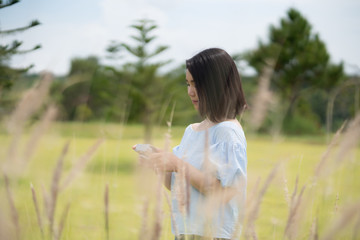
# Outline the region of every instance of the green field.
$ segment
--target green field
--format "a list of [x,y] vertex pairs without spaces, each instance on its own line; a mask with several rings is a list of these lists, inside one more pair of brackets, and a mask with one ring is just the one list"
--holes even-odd
[[[31,139],[32,128],[23,134],[16,146],[16,153],[20,158],[21,165],[16,167],[15,172],[4,170],[10,180],[9,186],[18,214],[20,239],[42,239],[32,198],[30,183],[35,187],[45,232],[48,236],[48,223],[44,205],[44,195],[49,194],[55,165],[65,144],[70,140],[70,146],[64,162],[60,183],[64,181],[77,161],[100,137],[105,140],[83,169],[80,168],[70,185],[59,192],[55,215],[55,230],[59,226],[65,206],[70,203],[69,209],[61,239],[106,239],[104,208],[104,194],[107,183],[109,187],[109,239],[138,239],[143,222],[149,224],[148,228],[152,229],[153,213],[156,203],[154,176],[144,174],[137,166],[137,156],[130,146],[142,142],[142,126],[124,126],[113,124],[91,123],[56,123],[41,137],[33,148],[35,153],[28,159],[24,154],[27,144],[37,142]],[[337,160],[338,146],[331,149],[330,156],[323,167],[324,171],[315,183],[314,178],[314,171],[327,147],[324,137],[284,137],[273,140],[270,136],[248,135],[248,205],[260,199],[256,196],[264,184],[268,175],[276,164],[280,163],[274,178],[267,189],[261,203],[255,224],[255,228],[258,239],[282,239],[288,219],[289,209],[285,188],[290,199],[293,192],[297,175],[299,179],[297,196],[304,184],[306,186],[293,223],[297,230],[292,230],[293,239],[308,239],[313,225],[316,220],[319,236],[324,236],[337,227],[336,221],[341,221],[349,207],[353,206],[355,217],[348,216],[342,231],[336,231],[335,239],[360,239],[360,234],[355,229],[359,229],[360,175],[359,148],[354,151],[347,151],[341,160]],[[0,239],[5,234],[11,239],[15,239],[15,229],[6,189],[2,176],[0,183]],[[4,130],[0,130],[0,158],[2,164],[7,161],[9,148],[12,138]],[[165,200],[162,200],[164,216],[162,234],[162,239],[173,239],[170,228],[170,212]],[[154,145],[161,147],[165,145],[165,134],[168,129],[159,127],[154,130]],[[179,144],[183,132],[186,127],[172,127],[171,147]],[[150,195],[149,216],[144,220],[144,202]],[[257,191],[254,187],[260,178]]]

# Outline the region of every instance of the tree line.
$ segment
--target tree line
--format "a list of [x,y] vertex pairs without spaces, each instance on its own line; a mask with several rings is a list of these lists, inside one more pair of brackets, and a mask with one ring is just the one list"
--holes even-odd
[[[358,112],[359,104],[359,87],[344,87],[352,76],[346,76],[343,69],[343,63],[335,64],[330,61],[330,55],[319,35],[313,32],[311,25],[298,10],[290,8],[277,25],[270,25],[268,39],[259,41],[257,48],[241,53],[231,53],[236,63],[246,61],[257,73],[253,76],[242,76],[244,89],[250,108],[243,116],[244,126],[249,125],[257,119],[259,123],[253,130],[267,133],[274,130],[275,126],[283,133],[295,134],[324,132],[327,119],[327,107],[331,93],[338,92],[333,104],[332,121],[332,130],[338,128],[344,120],[352,117]],[[187,97],[185,78],[185,64],[164,73],[159,70],[171,60],[155,61],[154,58],[167,50],[170,46],[162,45],[153,46],[157,40],[153,32],[158,27],[154,21],[142,18],[130,26],[135,34],[131,36],[133,42],[112,41],[104,51],[116,61],[118,55],[131,54],[135,60],[118,66],[104,65],[96,55],[85,58],[75,58],[71,60],[71,66],[67,76],[57,77],[52,86],[51,97],[60,109],[60,121],[99,121],[129,123],[142,123],[145,127],[145,140],[150,142],[153,126],[166,124],[175,108],[172,124],[187,124],[200,119]],[[11,53],[8,45],[0,46],[0,89],[2,89],[0,112],[2,116],[11,110],[16,98],[16,88],[26,87],[38,78],[34,75],[24,75],[9,78],[2,69],[12,69],[6,62],[15,52]],[[262,118],[251,113],[259,110],[262,109]],[[9,83],[10,79],[18,79],[14,87]],[[0,35],[4,32],[0,28]]]

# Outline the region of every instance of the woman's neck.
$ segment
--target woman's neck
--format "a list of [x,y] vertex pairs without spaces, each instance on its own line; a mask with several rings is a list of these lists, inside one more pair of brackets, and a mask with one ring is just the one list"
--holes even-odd
[[234,119],[226,119],[222,121],[218,122],[213,122],[207,118],[205,118],[202,122],[195,124],[193,124],[193,129],[197,131],[202,131],[207,129],[221,122],[227,121],[234,122],[240,125],[240,124],[236,118]]

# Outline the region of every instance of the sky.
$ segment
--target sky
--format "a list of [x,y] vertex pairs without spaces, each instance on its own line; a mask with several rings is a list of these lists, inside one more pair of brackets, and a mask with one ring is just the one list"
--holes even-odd
[[[347,73],[360,75],[360,49],[358,45],[360,41],[360,0],[205,0],[64,0],[60,1],[50,0],[23,0],[10,7],[0,9],[0,29],[5,30],[26,25],[35,19],[40,21],[41,25],[15,35],[0,38],[0,44],[7,44],[15,39],[23,41],[22,49],[29,49],[40,43],[43,47],[39,50],[11,58],[11,65],[15,67],[25,67],[31,64],[35,65],[30,72],[50,71],[58,75],[64,75],[68,73],[71,61],[75,57],[85,58],[91,55],[98,56],[103,63],[116,65],[120,66],[124,61],[132,61],[129,56],[124,55],[122,59],[110,61],[106,59],[106,48],[112,40],[120,42],[134,43],[130,36],[137,33],[129,27],[137,20],[145,18],[154,20],[159,27],[153,32],[157,37],[152,47],[159,45],[168,45],[169,49],[158,56],[156,60],[172,60],[167,69],[178,66],[198,52],[209,47],[217,47],[225,49],[228,53],[233,54],[255,49],[259,40],[267,42],[270,25],[278,26],[281,18],[285,17],[288,9],[292,7],[300,11],[312,25],[314,33],[318,33],[326,45],[331,57],[331,62],[336,63],[344,62]],[[251,69],[245,67],[244,71],[251,74]]]

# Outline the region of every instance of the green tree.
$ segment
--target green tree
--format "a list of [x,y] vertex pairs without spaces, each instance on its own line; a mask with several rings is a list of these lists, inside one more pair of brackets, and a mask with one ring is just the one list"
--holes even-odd
[[69,120],[77,120],[84,121],[89,120],[120,121],[124,122],[127,118],[126,109],[129,104],[127,101],[127,96],[129,89],[128,81],[125,74],[111,67],[101,65],[98,58],[94,56],[91,56],[87,58],[76,58],[72,59],[69,73],[65,81],[59,86],[57,85],[55,90],[62,89],[61,94],[58,100],[63,110],[63,118]]
[[151,20],[143,19],[130,26],[133,29],[137,31],[137,35],[132,35],[131,38],[135,41],[135,45],[131,45],[123,42],[113,42],[108,46],[108,51],[114,54],[124,50],[128,53],[136,58],[136,61],[129,63],[124,66],[124,71],[130,73],[131,77],[130,90],[129,97],[131,101],[130,119],[141,121],[144,125],[145,129],[144,138],[145,142],[150,142],[151,140],[153,126],[159,118],[160,109],[165,104],[164,100],[171,98],[171,93],[166,91],[167,84],[171,84],[157,73],[160,68],[170,61],[156,62],[152,61],[153,58],[168,49],[168,46],[161,45],[152,49],[150,46],[157,37],[151,34],[158,26]]
[[[17,78],[18,74],[23,73],[30,69],[33,65],[23,68],[13,68],[9,66],[9,61],[13,55],[17,55],[24,54],[35,50],[40,48],[42,46],[38,45],[35,46],[31,49],[23,50],[19,49],[23,42],[15,40],[11,43],[4,45],[0,45],[0,93],[4,89],[8,89],[12,86],[15,79]],[[33,20],[26,26],[13,29],[5,30],[0,29],[0,37],[8,36],[23,32],[40,24],[39,20]],[[18,0],[2,1],[0,0],[0,11],[7,7],[11,6],[21,1]]]
[[245,54],[245,57],[253,68],[260,74],[265,64],[272,63],[274,70],[271,80],[271,88],[280,95],[282,100],[288,104],[286,116],[291,118],[295,108],[297,100],[305,93],[310,90],[323,89],[328,91],[336,86],[344,79],[343,64],[341,63],[337,65],[330,63],[330,57],[325,44],[316,33],[312,33],[312,28],[309,22],[295,9],[289,9],[286,17],[281,19],[278,27],[271,25],[270,28],[269,41],[266,43],[259,41],[258,48]]
[[90,90],[92,79],[96,72],[99,67],[99,63],[97,57],[89,57],[85,59],[79,58],[75,58],[71,60],[71,65],[69,73],[65,82],[64,83],[61,100],[61,104],[63,107],[65,118],[69,120],[87,120],[92,117],[92,112],[87,106],[90,96]]

